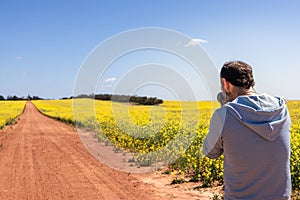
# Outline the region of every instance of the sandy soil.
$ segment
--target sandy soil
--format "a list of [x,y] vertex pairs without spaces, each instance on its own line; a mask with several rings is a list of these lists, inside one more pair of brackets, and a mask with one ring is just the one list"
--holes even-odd
[[[193,190],[198,184],[189,183],[178,185],[170,185],[171,177],[168,175],[164,175],[159,171],[147,173],[129,173],[114,169],[100,162],[86,149],[77,133],[75,128],[47,117],[39,113],[32,103],[28,102],[23,114],[19,118],[17,124],[5,127],[0,133],[0,199],[24,200],[29,199],[107,199],[111,200],[118,199],[141,199],[145,200],[152,199],[209,199],[213,195],[214,191],[210,190]],[[93,146],[93,141],[89,144]],[[99,156],[99,151],[95,153]]]

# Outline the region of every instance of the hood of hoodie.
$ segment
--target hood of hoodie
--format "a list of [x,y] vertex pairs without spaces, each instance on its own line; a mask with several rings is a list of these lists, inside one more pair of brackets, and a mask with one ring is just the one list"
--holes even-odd
[[289,118],[288,109],[287,111],[286,102],[283,98],[275,97],[265,94],[260,95],[246,96],[240,96],[233,101],[226,104],[224,106],[228,107],[229,111],[233,112],[236,117],[243,123],[248,127],[254,131],[259,135],[269,141],[275,140],[280,134],[282,129]]

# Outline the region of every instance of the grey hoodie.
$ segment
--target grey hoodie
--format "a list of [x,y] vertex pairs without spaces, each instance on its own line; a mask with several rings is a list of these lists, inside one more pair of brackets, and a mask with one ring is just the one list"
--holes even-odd
[[225,200],[237,199],[266,200],[273,200],[290,199],[291,188],[290,165],[289,161],[290,157],[290,119],[287,107],[286,107],[284,98],[274,97],[265,94],[252,96],[241,96],[231,102],[216,110],[211,120],[210,125],[209,132],[203,144],[203,153],[210,158],[217,158],[224,152],[224,170]]

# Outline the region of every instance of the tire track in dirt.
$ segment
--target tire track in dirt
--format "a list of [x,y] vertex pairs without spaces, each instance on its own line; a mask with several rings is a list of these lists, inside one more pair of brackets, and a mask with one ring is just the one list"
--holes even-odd
[[159,195],[154,192],[149,185],[141,182],[126,173],[114,170],[102,164],[92,156],[88,152],[82,144],[77,134],[76,130],[72,127],[44,116],[40,113],[31,102],[27,102],[24,112],[19,118],[18,123],[12,126],[6,127],[0,133],[0,143],[4,144],[0,151],[0,199],[24,200],[29,199],[105,199],[113,200],[116,199],[160,199]]

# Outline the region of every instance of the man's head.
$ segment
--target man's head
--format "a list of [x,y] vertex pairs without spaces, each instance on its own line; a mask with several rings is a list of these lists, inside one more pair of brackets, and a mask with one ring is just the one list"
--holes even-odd
[[243,62],[239,61],[233,61],[231,62],[226,62],[223,66],[220,73],[221,83],[223,94],[225,94],[226,98],[227,101],[231,101],[235,99],[237,97],[241,95],[246,95],[249,91],[253,91],[253,87],[255,84],[253,77],[252,68],[247,64]]

